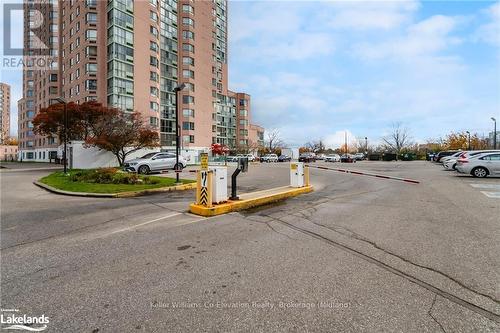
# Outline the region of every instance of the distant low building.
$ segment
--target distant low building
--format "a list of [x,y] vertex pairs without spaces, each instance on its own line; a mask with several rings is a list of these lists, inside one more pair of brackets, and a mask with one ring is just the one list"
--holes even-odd
[[17,160],[18,148],[17,144],[15,145],[0,145],[0,160],[3,161],[13,161]]
[[496,143],[497,147],[493,147],[494,143],[494,132],[492,131],[488,133],[488,139],[487,137],[488,143],[488,144],[490,147],[495,148],[495,149],[500,147],[500,131],[497,131],[496,134]]

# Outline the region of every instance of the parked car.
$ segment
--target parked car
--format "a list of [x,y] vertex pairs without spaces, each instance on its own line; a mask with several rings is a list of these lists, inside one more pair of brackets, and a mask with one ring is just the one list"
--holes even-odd
[[365,157],[364,153],[356,153],[354,156],[354,157],[356,161],[360,161],[365,159]]
[[487,176],[500,176],[500,152],[491,153],[477,154],[471,157],[469,156],[462,157],[457,160],[456,170],[461,173],[469,174],[475,177],[483,178]]
[[496,153],[500,152],[500,150],[472,150],[470,151],[464,151],[459,155],[457,159],[463,158],[472,157],[482,154],[489,153]]
[[238,157],[234,156],[227,156],[226,158],[226,162],[236,162],[238,161]]
[[317,154],[316,156],[316,160],[324,160],[326,156],[325,154]]
[[445,169],[446,170],[456,170],[457,158],[450,158],[452,159],[447,159],[447,160],[443,162],[443,166]]
[[342,154],[340,161],[343,163],[355,163],[356,161],[356,160],[353,155],[349,154],[344,154],[343,156]]
[[278,162],[289,162],[291,161],[291,157],[287,155],[280,155],[278,158]]
[[315,162],[316,160],[316,155],[313,153],[304,153],[300,155],[298,161],[300,162],[304,162],[308,163],[311,162]]
[[235,158],[248,158],[248,161],[251,162],[255,161],[255,156],[252,154],[239,154],[235,156],[237,157]]
[[[126,171],[139,173],[142,174],[148,174],[152,172],[158,172],[163,170],[172,169],[176,170],[176,154],[169,152],[159,152],[155,153],[149,153],[139,158],[134,159],[124,162],[124,168]],[[183,169],[186,165],[186,160],[181,156],[179,156],[179,169]]]
[[434,161],[436,162],[440,162],[441,159],[446,156],[450,156],[458,152],[455,150],[449,150],[447,151],[441,151],[437,153],[434,157]]
[[451,159],[458,159],[458,157],[464,152],[460,150],[461,151],[458,151],[454,154],[447,156],[442,157],[440,161],[441,163],[445,163],[447,161]]
[[330,154],[332,155],[327,155],[325,158],[325,162],[340,162],[340,155],[336,154]]
[[265,155],[260,158],[261,162],[268,162],[266,163],[274,162],[278,162],[278,156],[275,154],[267,154]]

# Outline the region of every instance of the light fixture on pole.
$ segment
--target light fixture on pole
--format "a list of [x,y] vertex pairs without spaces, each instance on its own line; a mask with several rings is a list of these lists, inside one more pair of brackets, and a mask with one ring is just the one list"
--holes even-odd
[[59,97],[56,99],[59,103],[63,104],[64,120],[64,128],[63,135],[64,147],[63,156],[64,170],[64,174],[68,173],[67,172],[67,135],[68,122],[67,109],[67,103],[65,99],[61,97]]
[[365,153],[367,156],[368,152],[368,148],[367,139],[369,138],[365,137]]
[[497,135],[496,122],[496,118],[492,117],[491,118],[491,119],[494,123],[493,141],[493,149],[496,149],[497,147]]
[[179,166],[180,144],[180,136],[179,131],[180,133],[179,124],[179,92],[183,90],[186,86],[185,83],[181,83],[174,88],[175,96],[176,94],[175,103],[175,114],[176,112],[175,120],[175,124],[176,146],[176,161],[175,168],[176,178],[176,182],[179,183],[180,182],[179,177],[179,173],[183,169],[179,170]]
[[468,131],[465,132],[468,134],[468,148],[466,149],[471,150],[471,139],[470,132]]

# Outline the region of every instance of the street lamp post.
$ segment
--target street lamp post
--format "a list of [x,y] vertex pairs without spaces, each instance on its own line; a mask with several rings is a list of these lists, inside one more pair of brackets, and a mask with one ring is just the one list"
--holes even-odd
[[63,120],[64,125],[64,129],[63,133],[64,133],[63,137],[64,143],[63,160],[64,166],[64,174],[68,173],[67,172],[67,137],[68,121],[67,108],[67,104],[66,100],[60,97],[56,99],[58,102],[63,104],[64,122]]
[[465,132],[468,134],[468,150],[471,150],[471,139],[470,132],[468,131]]
[[180,133],[179,124],[179,92],[183,90],[184,89],[186,85],[182,83],[173,88],[176,95],[175,102],[175,109],[176,115],[175,120],[175,124],[176,146],[176,163],[175,168],[176,178],[176,182],[178,183],[180,182],[179,177],[179,172],[178,168],[179,164],[180,146],[180,136],[179,131]]
[[496,122],[496,118],[492,117],[491,118],[491,119],[494,123],[493,141],[493,148],[496,149],[497,147],[497,135]]
[[365,153],[367,156],[368,152],[368,148],[367,139],[369,138],[365,137]]

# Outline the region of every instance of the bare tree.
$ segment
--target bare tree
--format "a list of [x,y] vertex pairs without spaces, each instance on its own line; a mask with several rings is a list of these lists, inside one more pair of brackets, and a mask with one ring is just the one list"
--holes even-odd
[[401,150],[411,145],[412,144],[411,139],[408,128],[404,127],[401,122],[397,122],[392,125],[391,133],[388,135],[382,138],[384,148],[393,151],[398,155],[401,151]]
[[312,151],[316,153],[322,153],[324,152],[326,148],[322,140],[320,139],[317,141],[306,142],[305,147]]
[[284,144],[283,140],[280,138],[280,134],[278,129],[272,129],[274,130],[270,130],[266,133],[267,135],[267,139],[266,146],[269,150],[270,154],[271,153],[282,147]]

